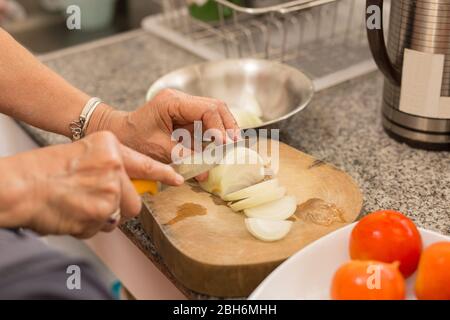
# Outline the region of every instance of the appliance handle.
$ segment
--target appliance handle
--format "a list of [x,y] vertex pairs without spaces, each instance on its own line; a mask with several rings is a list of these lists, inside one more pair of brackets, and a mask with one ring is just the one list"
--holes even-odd
[[[386,46],[385,42],[383,22],[383,0],[366,0],[366,26],[369,45],[374,59],[376,63],[379,68],[388,79],[398,86],[402,85],[401,84],[401,73],[395,69],[388,55]],[[380,19],[381,28],[369,28],[369,24],[368,21],[374,13],[370,6],[377,6],[380,10]]]

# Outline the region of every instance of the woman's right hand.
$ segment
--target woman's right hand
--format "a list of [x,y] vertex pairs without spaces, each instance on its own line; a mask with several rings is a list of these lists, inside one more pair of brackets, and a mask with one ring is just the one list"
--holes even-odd
[[100,132],[91,135],[75,143],[44,148],[0,160],[0,171],[2,175],[0,182],[0,227],[7,228],[25,227],[42,234],[67,234],[82,238],[88,238],[100,231],[112,231],[118,224],[107,222],[119,208],[123,220],[131,218],[139,214],[141,207],[141,199],[134,189],[129,177],[138,179],[155,180],[171,185],[180,185],[184,180],[169,166],[161,163],[121,145],[112,133]]

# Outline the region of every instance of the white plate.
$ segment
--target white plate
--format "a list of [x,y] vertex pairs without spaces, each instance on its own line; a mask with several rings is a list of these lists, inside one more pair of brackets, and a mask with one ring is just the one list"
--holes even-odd
[[[331,281],[335,271],[344,263],[349,260],[348,245],[350,234],[356,223],[353,223],[330,234],[314,242],[298,252],[283,263],[268,276],[248,298],[252,300],[260,300],[265,299],[269,300],[288,299],[300,300],[319,299],[329,299],[329,293]],[[450,241],[449,237],[430,231],[419,228],[422,237],[424,248],[435,242],[444,241]],[[413,289],[415,274],[407,280],[407,299],[414,299]]]

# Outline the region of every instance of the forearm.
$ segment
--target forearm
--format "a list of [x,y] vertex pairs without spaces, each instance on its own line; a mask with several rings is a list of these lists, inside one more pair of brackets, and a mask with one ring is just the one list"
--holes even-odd
[[61,77],[42,64],[30,53],[13,39],[10,35],[0,28],[0,112],[27,123],[45,130],[61,134],[70,137],[71,133],[69,127],[70,123],[78,118],[84,106],[89,99],[88,95],[79,90],[71,85]]

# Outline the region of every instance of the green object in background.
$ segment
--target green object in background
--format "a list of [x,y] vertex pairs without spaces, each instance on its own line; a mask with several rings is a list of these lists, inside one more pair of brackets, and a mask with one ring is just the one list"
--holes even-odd
[[[189,5],[189,11],[192,17],[204,21],[208,22],[219,21],[220,18],[218,4],[213,0],[207,0],[202,4],[197,4],[202,2],[198,0],[194,3]],[[232,15],[232,11],[229,7],[222,6],[223,10],[223,14],[224,18],[228,18]],[[242,0],[232,0],[230,1],[238,5],[242,4]]]

